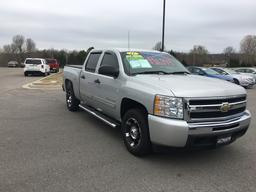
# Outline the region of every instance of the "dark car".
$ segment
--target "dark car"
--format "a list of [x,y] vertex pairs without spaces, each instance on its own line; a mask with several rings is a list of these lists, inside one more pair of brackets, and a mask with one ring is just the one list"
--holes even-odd
[[217,72],[209,68],[199,67],[190,66],[190,67],[186,68],[193,74],[194,74],[208,77],[221,79],[224,80],[231,82],[235,83],[234,82],[233,77],[225,75],[220,74]]
[[59,68],[60,66],[57,60],[55,59],[46,59],[47,64],[50,66],[50,71],[53,72],[57,72],[55,73],[59,72]]

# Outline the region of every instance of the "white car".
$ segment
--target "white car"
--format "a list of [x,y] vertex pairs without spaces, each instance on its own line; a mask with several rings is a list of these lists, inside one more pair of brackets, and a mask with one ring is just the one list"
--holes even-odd
[[23,63],[25,64],[24,71],[24,75],[27,76],[31,74],[31,75],[34,74],[40,74],[46,76],[50,74],[50,66],[48,65],[47,64],[45,59],[39,58],[26,58],[25,62]]
[[244,74],[241,74],[231,69],[224,68],[218,67],[212,67],[211,69],[215,70],[216,71],[221,74],[225,75],[229,75],[233,77],[234,78],[234,82],[237,84],[242,86],[246,88],[253,87],[254,83],[255,85],[255,80],[252,76]]
[[18,67],[18,65],[19,65],[17,61],[9,61],[8,63],[8,67]]
[[255,82],[256,80],[256,68],[235,68],[234,70],[242,74],[246,74],[251,76],[255,78]]

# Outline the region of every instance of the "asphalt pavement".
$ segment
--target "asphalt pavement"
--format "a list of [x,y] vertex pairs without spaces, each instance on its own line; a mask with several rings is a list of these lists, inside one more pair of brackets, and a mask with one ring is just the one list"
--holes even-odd
[[153,192],[190,192],[194,191],[211,192],[219,191],[224,192],[236,192],[241,191],[256,192],[256,132],[255,128],[256,104],[256,87],[248,90],[248,107],[252,113],[253,118],[250,128],[245,136],[228,146],[214,150],[186,151],[172,151],[164,153],[156,153],[143,158],[133,157],[124,147],[119,131],[108,126],[83,111],[73,113],[66,110],[65,95],[61,90],[35,90],[23,89],[22,85],[36,80],[41,77],[24,77],[21,69],[14,69],[0,68],[0,192],[82,192],[108,191],[119,192],[125,191],[140,192],[146,191]]

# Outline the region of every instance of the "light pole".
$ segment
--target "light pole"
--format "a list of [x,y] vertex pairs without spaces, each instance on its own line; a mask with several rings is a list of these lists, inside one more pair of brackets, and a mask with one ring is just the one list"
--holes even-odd
[[162,44],[161,51],[164,51],[164,47],[165,35],[165,10],[166,0],[163,0],[163,18],[162,33],[162,42],[161,46]]

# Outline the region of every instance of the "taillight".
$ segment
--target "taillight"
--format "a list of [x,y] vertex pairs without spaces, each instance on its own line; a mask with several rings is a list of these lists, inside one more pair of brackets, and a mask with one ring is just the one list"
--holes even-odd
[[41,65],[42,70],[44,67],[44,65]]

